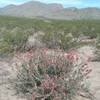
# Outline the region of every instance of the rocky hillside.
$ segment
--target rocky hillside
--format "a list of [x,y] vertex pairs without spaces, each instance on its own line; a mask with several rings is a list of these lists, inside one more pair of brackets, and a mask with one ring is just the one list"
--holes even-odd
[[72,7],[68,8],[64,8],[61,4],[46,4],[39,2],[34,1],[30,1],[30,2],[25,3],[21,5],[9,5],[3,8],[0,8],[0,15],[6,15],[15,16],[28,17],[32,18],[37,17],[47,18],[54,19],[64,19],[68,20],[77,19],[100,19],[100,9],[98,8],[84,8],[80,9]]

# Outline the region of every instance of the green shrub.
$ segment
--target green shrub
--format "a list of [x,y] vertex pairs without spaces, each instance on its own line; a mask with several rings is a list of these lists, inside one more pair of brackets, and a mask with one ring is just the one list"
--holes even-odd
[[25,49],[26,43],[28,38],[28,34],[24,33],[5,33],[2,35],[2,39],[0,45],[0,51],[6,53],[6,52],[10,53],[18,50],[19,51],[24,51]]
[[71,33],[57,32],[59,33],[55,32],[51,32],[53,33],[45,33],[45,34],[42,38],[43,42],[46,43],[48,48],[59,48],[64,50],[68,50],[75,47],[77,44],[76,40],[74,40],[74,38]]

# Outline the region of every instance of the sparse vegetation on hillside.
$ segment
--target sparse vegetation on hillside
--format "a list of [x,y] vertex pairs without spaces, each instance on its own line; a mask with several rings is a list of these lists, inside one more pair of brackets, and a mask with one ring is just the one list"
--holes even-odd
[[[81,20],[75,21],[55,20],[50,20],[46,19],[42,20],[32,19],[24,18],[12,17],[4,16],[0,16],[0,52],[13,52],[15,50],[19,50],[23,51],[26,44],[27,40],[30,35],[32,35],[38,31],[44,32],[44,36],[42,38],[43,42],[45,42],[48,46],[49,47],[55,48],[58,47],[65,50],[78,45],[77,42],[76,42],[80,35],[82,34],[86,36],[89,36],[90,39],[95,38],[100,35],[100,30],[99,25],[100,27],[100,21],[98,20]],[[67,37],[69,34],[73,36],[71,38]],[[80,46],[80,43],[79,44]]]

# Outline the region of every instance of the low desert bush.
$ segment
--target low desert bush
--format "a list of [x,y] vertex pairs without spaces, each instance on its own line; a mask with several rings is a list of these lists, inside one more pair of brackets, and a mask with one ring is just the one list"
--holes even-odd
[[67,50],[71,48],[76,48],[74,47],[78,44],[77,43],[72,34],[70,33],[65,32],[61,31],[62,32],[58,32],[46,33],[43,35],[42,40],[47,46],[49,48],[59,48],[65,50]]
[[94,61],[100,61],[100,36],[98,36],[96,43],[96,48],[95,53],[95,57]]
[[29,34],[23,33],[18,33],[14,32],[16,33],[4,33],[1,35],[0,48],[0,53],[11,53],[15,51],[24,51],[25,49],[26,44]]
[[25,57],[17,56],[18,60],[20,58],[22,62],[21,66],[17,66],[18,70],[17,68],[18,73],[16,79],[15,79],[16,81],[14,85],[14,87],[18,94],[23,94],[24,96],[29,95],[31,95],[31,100],[71,100],[76,94],[81,95],[81,91],[83,94],[83,92],[87,94],[89,97],[89,91],[87,86],[85,82],[88,77],[88,75],[91,71],[88,66],[89,60],[85,61],[82,62],[81,59],[75,51],[71,51],[67,53],[61,50],[54,50],[46,49],[43,49],[35,51],[29,50],[27,53],[26,58],[28,58],[28,60],[25,60]]
[[98,48],[95,53],[95,56],[94,61],[100,61],[100,50]]

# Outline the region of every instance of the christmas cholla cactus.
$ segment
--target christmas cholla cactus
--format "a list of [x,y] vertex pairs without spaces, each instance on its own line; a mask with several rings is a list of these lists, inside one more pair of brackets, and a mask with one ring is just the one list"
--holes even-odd
[[81,59],[75,51],[71,51],[67,53],[61,50],[54,50],[46,49],[42,49],[33,52],[28,51],[28,57],[29,61],[22,64],[18,71],[17,80],[15,87],[18,93],[21,93],[25,95],[30,94],[31,94],[31,99],[34,100],[71,100],[76,94],[81,95],[81,93],[80,91],[88,93],[88,90],[85,84],[84,79],[85,81],[88,77],[88,75],[91,71],[88,66],[88,59],[86,62],[82,62]]

